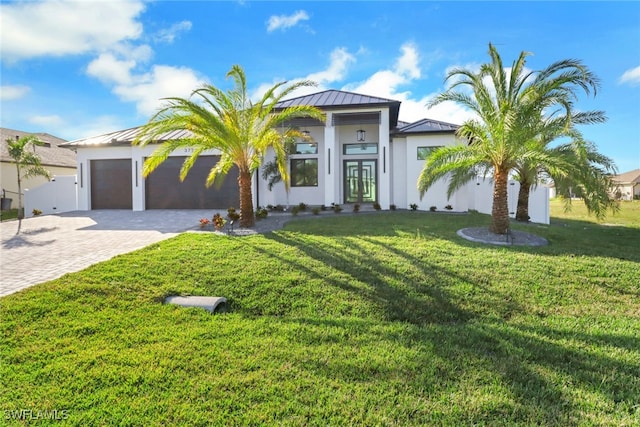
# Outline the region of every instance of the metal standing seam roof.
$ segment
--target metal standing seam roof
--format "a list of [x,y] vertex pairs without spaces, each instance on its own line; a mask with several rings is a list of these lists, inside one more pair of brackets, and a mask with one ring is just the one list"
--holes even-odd
[[[281,101],[275,105],[275,109],[279,110],[298,105],[311,105],[321,109],[344,109],[367,106],[387,106],[390,110],[390,128],[395,129],[392,134],[399,135],[430,133],[451,133],[456,131],[459,126],[454,124],[428,119],[424,119],[410,124],[398,121],[400,101],[337,90],[327,90],[322,92],[306,95]],[[76,140],[60,144],[60,146],[70,148],[77,147],[119,145],[129,145],[140,134],[142,126],[91,137]],[[193,134],[185,129],[164,134],[153,142],[161,142],[169,140],[189,137]],[[399,123],[400,127],[396,128]]]
[[368,105],[379,105],[400,104],[400,101],[343,91],[335,90],[327,90],[325,91],[311,94],[285,100],[280,101],[275,107],[277,109],[283,109],[289,107],[303,105],[310,105],[318,108],[337,107],[348,107]]
[[[130,145],[135,138],[140,135],[142,126],[128,129],[105,134],[72,141],[60,145],[69,148],[81,146],[84,147],[90,146],[125,145]],[[192,133],[186,130],[167,132],[154,141],[154,143],[164,142],[164,141],[191,137]]]
[[310,105],[322,110],[331,109],[344,109],[356,107],[371,106],[388,106],[390,111],[390,127],[393,128],[397,125],[400,105],[400,101],[360,94],[351,92],[335,90],[328,90],[320,92],[280,101],[275,106],[275,110],[280,110],[290,107],[304,105]]
[[393,133],[396,135],[416,134],[427,133],[454,133],[460,126],[453,124],[430,119],[423,119],[416,122],[397,128]]

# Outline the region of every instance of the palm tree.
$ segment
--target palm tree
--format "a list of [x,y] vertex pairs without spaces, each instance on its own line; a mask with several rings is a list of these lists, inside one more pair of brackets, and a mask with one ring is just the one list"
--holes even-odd
[[[608,192],[610,185],[610,176],[616,174],[616,167],[611,159],[597,152],[594,144],[585,141],[582,135],[573,125],[580,124],[602,123],[607,120],[605,114],[600,111],[577,112],[569,118],[563,117],[540,118],[541,130],[533,143],[539,145],[539,149],[547,152],[549,156],[546,164],[533,164],[524,159],[520,161],[515,169],[515,177],[520,184],[516,214],[516,221],[528,221],[529,217],[528,212],[530,190],[532,186],[537,185],[539,177],[544,176],[556,181],[561,185],[582,189],[580,193],[589,211],[600,218],[605,214],[608,208],[616,209],[617,205],[611,201]],[[548,145],[559,138],[570,138],[571,141],[552,148]]]
[[287,128],[281,133],[277,129],[296,117],[311,117],[324,121],[324,114],[313,106],[295,106],[279,111],[273,111],[277,103],[298,88],[316,84],[307,80],[289,84],[281,82],[274,85],[255,103],[251,101],[247,91],[246,77],[243,69],[235,64],[226,75],[234,80],[234,88],[223,91],[211,85],[205,85],[193,92],[191,97],[197,99],[167,98],[168,104],[150,119],[134,142],[142,145],[150,143],[168,132],[179,130],[189,130],[192,137],[167,141],[160,145],[144,163],[142,175],[147,176],[169,157],[177,148],[188,147],[193,149],[192,154],[184,160],[179,177],[183,181],[199,156],[204,150],[216,149],[221,152],[220,159],[211,169],[206,181],[207,187],[222,179],[234,165],[239,169],[238,181],[240,197],[241,226],[250,227],[254,225],[254,214],[251,176],[263,161],[268,149],[273,149],[278,169],[288,191],[289,185],[285,141],[292,137],[302,137],[302,133],[293,128]]
[[[41,165],[41,160],[35,151],[35,146],[43,146],[44,142],[40,141],[35,135],[26,135],[22,137],[16,136],[15,140],[10,138],[6,139],[7,146],[9,155],[16,166],[18,193],[18,219],[21,220],[24,216],[22,201],[22,180],[38,176],[41,176],[50,179],[51,175],[49,171]],[[19,225],[18,231],[21,229]]]
[[422,196],[438,179],[449,177],[449,196],[479,171],[492,173],[494,182],[492,214],[490,231],[504,235],[509,229],[509,217],[507,201],[507,188],[509,173],[524,160],[533,164],[545,164],[549,154],[540,149],[540,145],[532,143],[540,133],[539,118],[560,113],[567,117],[571,117],[576,88],[581,88],[588,94],[598,86],[598,79],[577,60],[558,61],[541,71],[535,72],[526,69],[527,52],[522,52],[509,71],[505,70],[500,55],[493,45],[489,44],[490,63],[482,64],[478,72],[457,68],[448,73],[446,80],[456,79],[449,89],[434,98],[427,106],[431,107],[446,101],[454,101],[471,110],[478,117],[464,122],[456,132],[459,137],[470,142],[466,145],[439,148],[429,156],[418,180],[418,188]]
[[555,148],[559,157],[563,158],[569,164],[571,169],[565,175],[552,176],[558,195],[564,196],[565,209],[570,210],[572,195],[582,199],[589,213],[594,214],[598,219],[602,219],[608,210],[618,212],[620,207],[616,201],[611,199],[609,191],[613,186],[612,177],[617,173],[617,169],[611,159],[599,153],[593,143],[579,139],[566,143]]

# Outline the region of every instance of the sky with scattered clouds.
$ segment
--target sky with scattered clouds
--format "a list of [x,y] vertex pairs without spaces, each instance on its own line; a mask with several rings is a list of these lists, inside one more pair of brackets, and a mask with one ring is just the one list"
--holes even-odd
[[602,153],[613,158],[622,172],[640,167],[640,2],[370,2],[134,1],[1,1],[0,6],[0,126],[31,132],[45,132],[70,140],[137,126],[146,122],[168,96],[186,97],[204,82],[226,89],[231,84],[224,76],[234,63],[244,67],[252,95],[257,96],[276,82],[311,78],[319,85],[311,91],[340,89],[402,101],[399,119],[411,122],[425,117],[459,124],[471,115],[458,105],[445,103],[427,110],[426,103],[446,88],[445,75],[455,67],[475,69],[488,60],[488,43],[495,44],[507,66],[524,50],[532,53],[526,65],[530,70],[539,70],[560,59],[574,58],[583,61],[602,81],[596,96],[579,93],[577,107],[583,110],[604,110],[609,118],[608,123],[581,127],[585,136],[597,144]]

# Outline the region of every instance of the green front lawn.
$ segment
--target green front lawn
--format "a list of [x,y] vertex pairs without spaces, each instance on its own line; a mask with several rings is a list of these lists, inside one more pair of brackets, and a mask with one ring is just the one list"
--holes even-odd
[[624,201],[619,201],[620,211],[614,214],[608,211],[606,217],[601,220],[596,219],[593,215],[589,214],[584,203],[580,200],[572,200],[570,206],[570,210],[566,211],[564,200],[557,198],[550,200],[550,212],[551,216],[559,220],[568,219],[606,224],[611,225],[622,225],[628,227],[635,227],[640,228],[640,200]]
[[[298,219],[279,232],[243,238],[189,233],[1,299],[0,409],[7,410],[63,411],[70,425],[563,425],[638,425],[640,421],[640,228],[615,227],[565,219],[553,226],[518,225],[514,227],[544,236],[552,243],[542,248],[494,247],[471,243],[455,236],[459,228],[489,224],[488,216],[396,212]],[[171,294],[226,296],[232,312],[221,315],[161,304]]]
[[0,211],[0,221],[3,221],[13,219],[17,219],[18,213],[18,209],[11,209],[9,210],[4,210]]

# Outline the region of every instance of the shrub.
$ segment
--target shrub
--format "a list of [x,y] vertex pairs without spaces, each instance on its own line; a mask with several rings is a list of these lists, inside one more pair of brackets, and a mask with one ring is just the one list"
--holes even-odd
[[[312,213],[315,215],[319,215],[321,208],[322,207],[315,207],[313,208],[312,209]],[[327,208],[323,209],[326,210],[326,209]]]
[[449,204],[445,206],[446,211],[447,210],[451,210],[453,209],[452,205]]
[[332,209],[334,212],[335,213],[340,213],[343,209],[340,205],[332,203]]
[[34,216],[38,216],[42,214],[42,211],[38,209],[34,209],[33,208],[32,213]]
[[226,220],[218,213],[216,213],[213,217],[213,224],[215,229],[219,231],[220,230],[223,228],[226,222]]
[[376,203],[373,203],[373,208],[377,211],[381,210],[381,206],[378,202],[374,202]]
[[210,222],[211,221],[207,218],[202,218],[199,220],[200,224],[200,228],[203,228],[207,226]]
[[256,211],[256,218],[261,219],[263,219],[267,217],[268,215],[268,211],[267,209],[262,207],[258,207],[258,208]]
[[291,213],[293,216],[297,216],[301,209],[300,209],[299,205],[295,205],[297,206],[293,206],[291,210]]
[[390,206],[390,210],[395,211],[397,208],[395,204],[391,204]]
[[322,205],[321,207],[320,205],[320,210],[322,211],[326,211],[327,209],[328,208],[324,205]]
[[240,214],[237,213],[235,208],[231,207],[227,209],[227,216],[229,219],[230,220],[235,222],[236,221],[240,219]]
[[413,211],[417,210],[418,206],[417,204],[413,203],[409,205],[410,209]]
[[353,205],[353,211],[354,213],[358,213],[360,209],[360,204],[357,203]]
[[305,211],[307,209],[307,205],[305,203],[301,202],[298,205],[299,211]]
[[437,211],[437,207],[436,206],[432,206],[428,209],[432,212],[436,212]]

